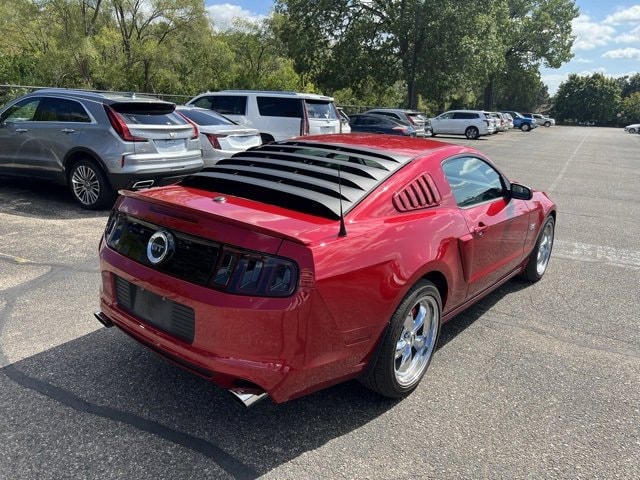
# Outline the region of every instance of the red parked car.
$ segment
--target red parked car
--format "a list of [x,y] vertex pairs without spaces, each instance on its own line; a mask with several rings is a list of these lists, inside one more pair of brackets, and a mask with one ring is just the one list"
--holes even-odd
[[247,405],[267,395],[279,403],[349,379],[359,378],[366,386],[387,397],[402,398],[415,389],[430,364],[442,323],[519,273],[532,282],[540,279],[546,270],[553,245],[556,207],[547,195],[511,181],[478,150],[429,140],[365,134],[315,136],[272,143],[239,153],[172,186],[121,192],[100,243],[102,285],[98,318],[106,326],[114,325],[162,356],[232,392]]

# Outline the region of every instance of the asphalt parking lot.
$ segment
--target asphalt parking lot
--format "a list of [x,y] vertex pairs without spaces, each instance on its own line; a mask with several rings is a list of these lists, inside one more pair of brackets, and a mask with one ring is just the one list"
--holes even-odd
[[438,349],[425,379],[411,396],[399,403],[382,399],[352,381],[279,406],[266,400],[247,410],[232,400],[229,394],[163,361],[114,328],[105,330],[92,316],[98,305],[99,276],[97,246],[108,212],[81,212],[65,189],[48,184],[0,178],[0,479],[184,479],[227,478],[309,479],[482,478],[498,479],[541,478],[627,479],[640,477],[640,135],[624,134],[621,128],[553,127],[526,133],[513,131],[474,141],[438,135],[441,140],[472,145],[491,157],[512,179],[548,191],[559,207],[555,248],[545,278],[533,286],[514,279],[444,326]]

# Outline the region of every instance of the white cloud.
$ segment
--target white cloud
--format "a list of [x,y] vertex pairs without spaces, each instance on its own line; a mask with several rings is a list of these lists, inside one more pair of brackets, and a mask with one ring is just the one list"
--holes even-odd
[[571,61],[577,63],[585,63],[583,64],[593,63],[593,61],[592,59],[584,58],[575,58]]
[[235,19],[242,19],[254,23],[261,23],[267,16],[256,14],[239,6],[226,3],[223,4],[216,4],[207,6],[206,9],[210,20],[216,30],[227,30],[232,29]]
[[629,47],[629,48],[620,49],[607,51],[601,56],[605,58],[618,59],[627,59],[640,60],[640,49],[634,48]]
[[640,25],[631,30],[614,38],[617,43],[636,43],[640,44]]
[[614,28],[610,26],[592,21],[588,15],[581,15],[572,21],[572,32],[576,37],[573,47],[574,51],[583,50],[590,50],[600,46],[606,45],[612,41],[612,36],[615,32]]
[[604,23],[608,24],[617,25],[623,23],[640,23],[640,5],[636,5],[624,10],[620,10],[613,14],[609,15],[605,18]]

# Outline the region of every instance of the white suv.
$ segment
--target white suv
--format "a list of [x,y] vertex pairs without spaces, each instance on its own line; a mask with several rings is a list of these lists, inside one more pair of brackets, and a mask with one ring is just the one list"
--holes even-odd
[[199,107],[211,109],[247,127],[258,129],[261,135],[263,143],[288,139],[292,137],[316,134],[324,134],[341,133],[341,121],[332,97],[314,94],[276,91],[226,90],[217,92],[207,92],[199,95],[190,100],[187,104]]
[[495,130],[495,123],[488,112],[476,110],[453,110],[444,113],[432,119],[431,118],[432,135],[443,134],[465,135],[468,139],[476,139],[481,136],[493,134]]

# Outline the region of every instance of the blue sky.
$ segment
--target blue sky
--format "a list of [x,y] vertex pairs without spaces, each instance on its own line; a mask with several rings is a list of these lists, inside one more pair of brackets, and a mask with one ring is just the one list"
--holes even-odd
[[[597,72],[616,77],[640,72],[640,0],[577,0],[576,3],[580,10],[580,15],[573,23],[573,32],[576,37],[573,48],[574,58],[559,69],[545,69],[541,71],[543,80],[548,86],[551,94],[555,93],[558,86],[570,73],[587,74]],[[234,17],[240,17],[251,20],[258,20],[269,14],[273,6],[273,0],[230,0],[224,3],[213,0],[207,0],[206,4],[210,15],[215,25],[221,26],[230,25]]]

